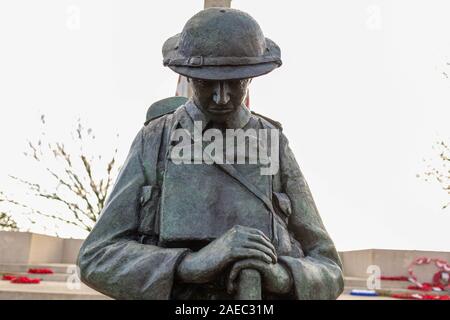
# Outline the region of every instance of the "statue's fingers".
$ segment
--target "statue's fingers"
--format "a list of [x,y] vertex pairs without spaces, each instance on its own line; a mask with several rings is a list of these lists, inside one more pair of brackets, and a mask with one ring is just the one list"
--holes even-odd
[[249,235],[248,238],[249,240],[253,240],[254,241],[262,244],[269,248],[276,256],[276,250],[273,244],[268,240],[266,238],[259,235]]
[[247,227],[247,231],[248,230],[250,234],[258,235],[266,239],[269,243],[271,242],[270,239],[265,233],[258,229],[250,227]]
[[247,248],[241,247],[242,248],[234,249],[232,252],[232,257],[235,259],[255,259],[263,261],[267,263],[272,263],[272,257],[266,253],[256,249]]
[[229,277],[228,276],[227,287],[227,291],[230,295],[231,294],[235,291],[234,282],[238,273],[234,270],[236,270],[236,264],[231,271]]
[[265,253],[271,257],[272,258],[272,262],[275,263],[277,262],[277,256],[273,249],[270,248],[265,245],[262,244],[255,241],[250,241],[246,243],[245,243],[243,247],[246,248],[259,250]]
[[228,279],[227,286],[227,292],[231,295],[234,291],[235,290],[234,283],[241,269],[240,265],[243,264],[239,262],[235,264],[230,272]]

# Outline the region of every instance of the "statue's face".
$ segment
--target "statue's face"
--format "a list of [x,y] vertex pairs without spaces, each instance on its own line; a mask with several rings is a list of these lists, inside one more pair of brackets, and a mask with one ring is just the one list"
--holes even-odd
[[242,104],[246,96],[247,90],[252,79],[231,80],[219,81],[194,79],[189,79],[193,92],[193,101],[201,110],[211,117],[217,120],[223,119],[237,111]]

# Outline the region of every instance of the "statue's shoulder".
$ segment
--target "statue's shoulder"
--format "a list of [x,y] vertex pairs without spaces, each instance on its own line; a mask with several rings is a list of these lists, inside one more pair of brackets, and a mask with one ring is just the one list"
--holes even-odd
[[146,119],[144,123],[144,127],[142,129],[142,137],[146,145],[149,144],[156,143],[160,140],[163,133],[167,118],[170,117],[186,103],[187,98],[183,97],[171,97],[164,99],[160,100],[152,104],[148,109],[146,115]]
[[261,121],[266,128],[283,130],[282,125],[281,123],[266,116],[260,114],[253,111],[251,111],[251,114],[255,117]]
[[178,108],[186,103],[188,99],[185,97],[174,96],[157,101],[150,106],[147,111],[146,115],[146,119],[144,123],[145,126],[157,119],[162,117],[166,115],[174,113]]

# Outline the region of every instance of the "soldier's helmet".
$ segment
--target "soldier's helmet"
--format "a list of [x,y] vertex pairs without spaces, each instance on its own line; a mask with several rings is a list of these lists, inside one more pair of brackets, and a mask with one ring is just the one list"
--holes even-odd
[[182,75],[193,78],[209,80],[226,80],[251,78],[266,74],[282,65],[280,49],[273,41],[265,37],[256,20],[246,13],[235,9],[225,8],[208,8],[194,15],[185,25],[181,33],[170,38],[163,44],[163,63],[174,71]]

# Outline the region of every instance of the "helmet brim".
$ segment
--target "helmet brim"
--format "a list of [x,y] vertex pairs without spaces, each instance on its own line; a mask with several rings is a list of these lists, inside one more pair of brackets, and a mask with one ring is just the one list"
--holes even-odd
[[[220,65],[210,66],[206,65],[193,67],[180,65],[167,65],[170,69],[179,74],[188,77],[206,80],[228,80],[254,78],[268,73],[281,66],[280,49],[273,41],[266,37],[266,52],[270,52],[271,61],[256,64],[236,65]],[[178,45],[181,34],[178,34],[166,40],[163,46],[163,57],[165,61],[175,58],[180,58],[178,51]],[[181,58],[187,58],[182,56],[181,56]]]
[[254,65],[248,66],[213,66],[193,67],[169,66],[170,69],[179,74],[187,77],[206,80],[227,80],[244,79],[257,77],[268,73],[280,66],[276,63],[265,63],[263,64]]

